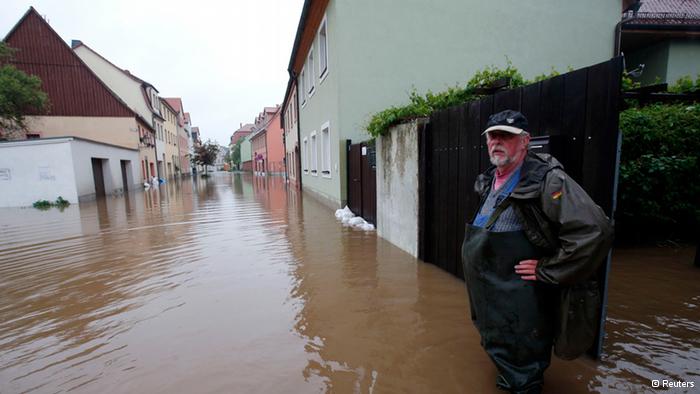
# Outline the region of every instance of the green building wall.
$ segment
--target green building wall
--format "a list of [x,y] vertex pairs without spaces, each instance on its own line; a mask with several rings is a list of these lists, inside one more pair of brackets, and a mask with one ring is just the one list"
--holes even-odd
[[690,76],[695,80],[700,72],[700,41],[696,40],[672,40],[669,44],[667,78],[668,83],[673,83],[683,76]]
[[625,54],[628,69],[635,69],[640,63],[645,65],[643,73],[639,80],[643,86],[655,83],[657,80],[661,83],[673,84],[680,78],[684,76],[689,76],[695,79],[700,71],[700,41],[694,40],[673,39],[660,42],[645,48],[640,49],[629,54]]
[[241,163],[252,160],[252,148],[249,136],[246,136],[241,143],[241,147],[240,151],[241,157]]
[[[329,61],[329,74],[321,84],[316,83],[316,92],[300,110],[300,146],[304,149],[303,140],[315,130],[318,134],[323,123],[330,122],[332,143],[332,179],[302,174],[303,188],[321,197],[330,206],[338,207],[345,203],[346,190],[345,159],[345,142],[348,138],[354,143],[370,139],[365,129],[371,115],[388,107],[407,103],[410,90],[415,89],[420,93],[443,90],[450,86],[465,84],[476,71],[490,65],[505,66],[508,58],[527,79],[554,69],[565,71],[568,67],[579,68],[607,60],[614,54],[614,28],[620,17],[621,5],[620,1],[596,0],[581,2],[564,2],[553,0],[520,1],[516,0],[458,0],[435,2],[408,0],[400,3],[390,0],[331,0],[326,11]],[[317,60],[318,45],[315,41],[314,53]]]

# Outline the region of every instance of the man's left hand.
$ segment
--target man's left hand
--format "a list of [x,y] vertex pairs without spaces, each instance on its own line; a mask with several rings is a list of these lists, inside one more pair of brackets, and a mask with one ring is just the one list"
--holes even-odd
[[515,270],[518,275],[520,275],[523,280],[529,280],[533,281],[536,280],[536,272],[537,260],[522,260],[515,266]]

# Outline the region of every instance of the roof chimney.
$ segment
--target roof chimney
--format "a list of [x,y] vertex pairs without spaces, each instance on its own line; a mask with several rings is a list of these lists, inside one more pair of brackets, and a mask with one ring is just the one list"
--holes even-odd
[[71,48],[73,48],[73,49],[80,45],[82,45],[82,41],[80,40],[72,40],[71,43]]

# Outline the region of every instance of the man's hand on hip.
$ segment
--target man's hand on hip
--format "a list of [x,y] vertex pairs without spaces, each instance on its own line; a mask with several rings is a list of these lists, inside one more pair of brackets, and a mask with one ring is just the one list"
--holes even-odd
[[530,259],[531,260],[522,260],[515,266],[515,270],[518,275],[520,275],[523,280],[529,280],[533,281],[536,280],[536,268],[538,260],[534,260]]

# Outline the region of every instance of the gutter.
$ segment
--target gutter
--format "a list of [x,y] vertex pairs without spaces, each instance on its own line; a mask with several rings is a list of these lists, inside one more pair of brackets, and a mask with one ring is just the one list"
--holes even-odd
[[621,28],[624,30],[637,30],[666,31],[700,31],[700,24],[689,24],[685,25],[671,24],[646,24],[642,23],[636,24],[631,23],[627,23]]

